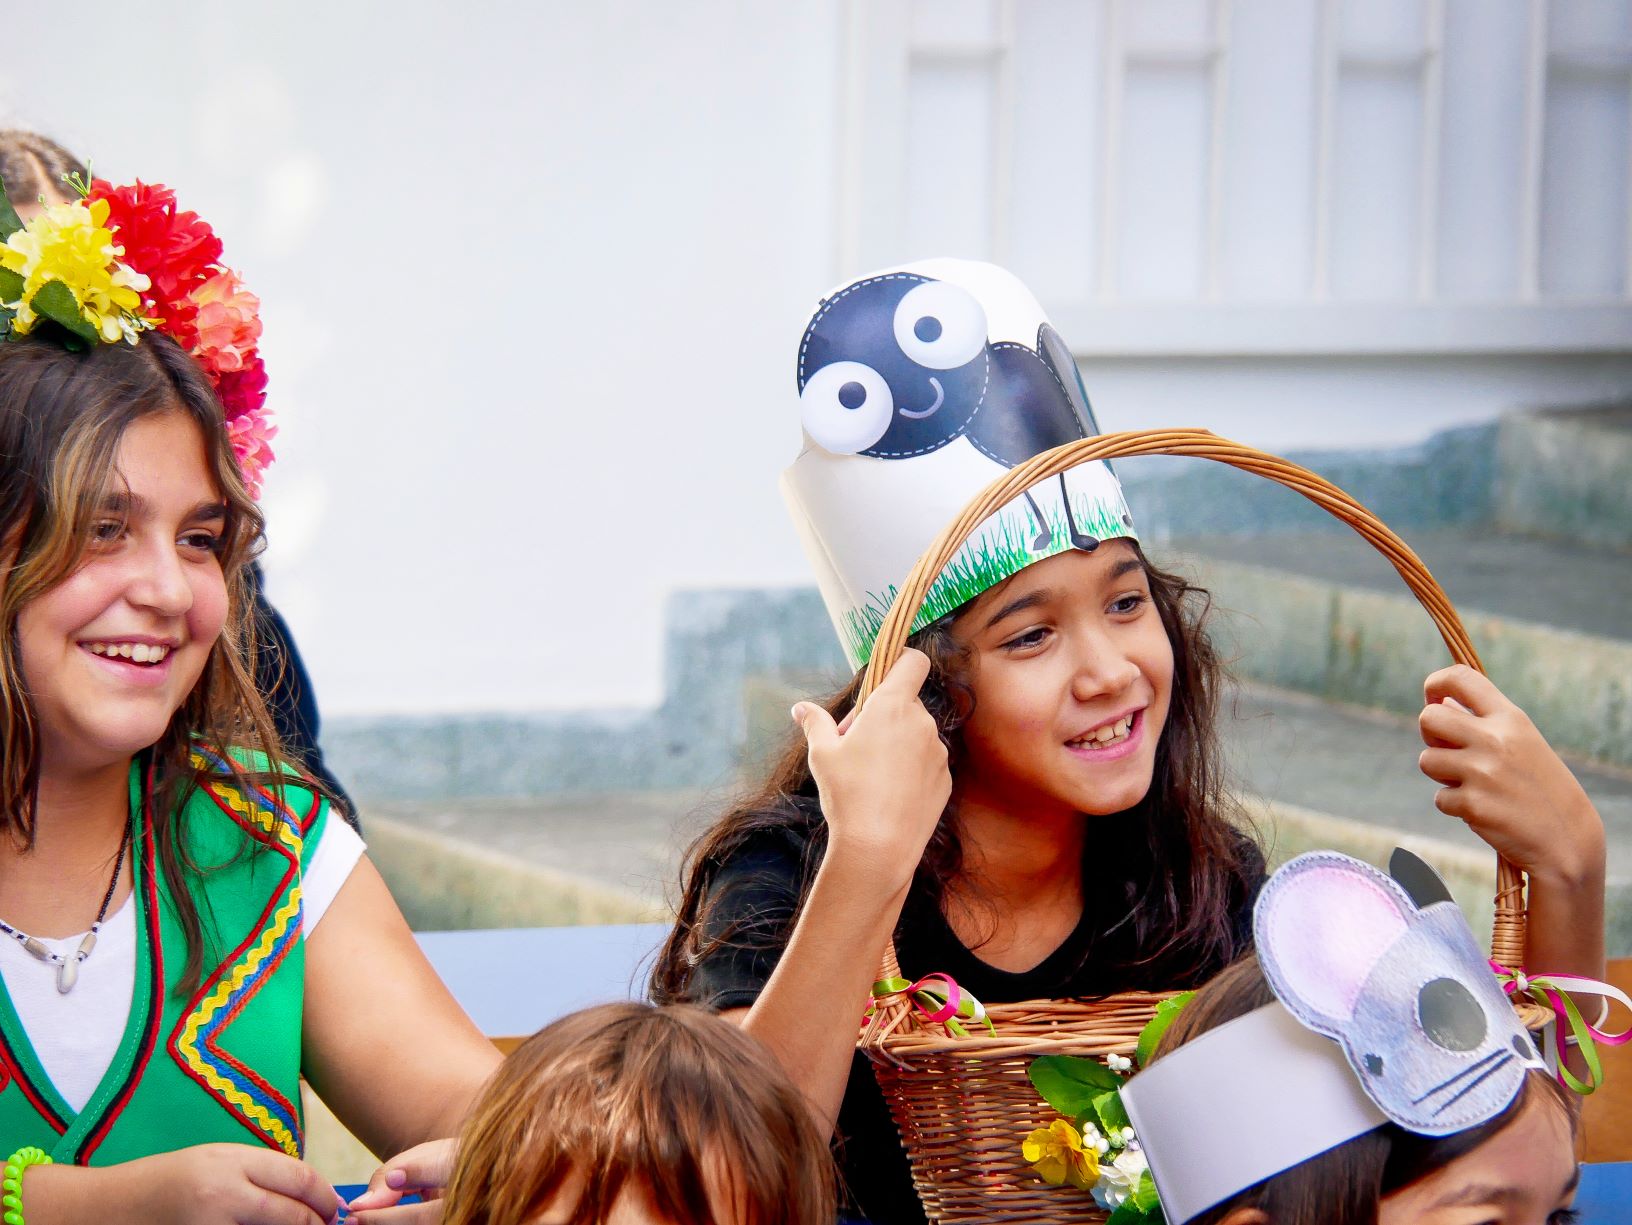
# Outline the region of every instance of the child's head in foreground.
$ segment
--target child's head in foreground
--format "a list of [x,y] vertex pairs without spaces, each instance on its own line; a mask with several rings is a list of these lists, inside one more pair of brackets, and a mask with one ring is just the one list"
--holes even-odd
[[[1575,1218],[1569,1207],[1579,1178],[1574,1152],[1575,1113],[1564,1089],[1546,1072],[1530,1071],[1513,1102],[1496,1117],[1468,1129],[1439,1137],[1417,1134],[1390,1121],[1258,1183],[1191,1219],[1189,1225],[1545,1225],[1564,1225]],[[1198,992],[1163,1037],[1152,1063],[1221,1026],[1277,1000],[1256,957],[1249,954]],[[1204,1107],[1228,1111],[1227,1101]],[[1252,1077],[1254,1068],[1243,1066],[1241,1077]]]
[[627,1002],[586,1009],[545,1027],[513,1052],[485,1088],[462,1135],[459,1157],[448,1190],[445,1225],[658,1225],[830,1225],[836,1214],[834,1176],[826,1144],[816,1131],[803,1099],[768,1053],[739,1028],[699,1008]]

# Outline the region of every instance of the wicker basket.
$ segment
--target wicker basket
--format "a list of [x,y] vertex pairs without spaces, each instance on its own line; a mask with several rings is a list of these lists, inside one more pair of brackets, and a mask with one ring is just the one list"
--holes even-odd
[[[1168,993],[1130,992],[1089,1001],[1042,1000],[987,1006],[996,1034],[974,1029],[960,1039],[922,1021],[901,996],[885,1001],[862,1037],[910,1158],[916,1189],[931,1220],[942,1222],[1098,1222],[1106,1218],[1086,1193],[1046,1185],[1021,1159],[1020,1141],[1029,1130],[1055,1117],[1026,1076],[1030,1061],[1043,1054],[1131,1055],[1138,1035]],[[1325,479],[1284,459],[1195,429],[1115,433],[1072,443],[1036,456],[987,486],[926,551],[905,581],[877,637],[861,695],[866,698],[901,654],[914,617],[935,578],[984,519],[1023,491],[1085,461],[1158,454],[1209,458],[1266,477],[1300,493],[1355,529],[1390,561],[1436,623],[1454,661],[1482,670],[1481,663],[1453,607],[1416,554],[1367,509]],[[1499,859],[1492,956],[1507,965],[1522,965],[1525,921],[1522,876],[1511,864]],[[893,943],[885,950],[882,978],[897,977],[899,970]],[[1532,1004],[1519,1009],[1527,1024],[1539,1027],[1547,1015]]]

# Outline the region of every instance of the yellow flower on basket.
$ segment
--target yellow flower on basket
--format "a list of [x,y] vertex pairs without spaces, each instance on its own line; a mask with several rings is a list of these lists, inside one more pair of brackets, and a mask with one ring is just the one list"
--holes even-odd
[[1080,1134],[1070,1122],[1058,1118],[1048,1127],[1033,1130],[1022,1143],[1022,1156],[1047,1182],[1056,1186],[1066,1183],[1083,1190],[1091,1189],[1099,1175],[1098,1152],[1092,1149],[1085,1149]]
[[31,331],[40,317],[31,306],[34,296],[50,281],[60,281],[72,294],[84,319],[106,341],[131,340],[153,322],[143,318],[141,292],[151,287],[148,277],[117,261],[124,251],[105,224],[110,208],[104,199],[89,203],[76,202],[50,206],[0,246],[0,266],[20,276],[24,283],[20,301],[4,303],[17,311],[13,326],[19,336]]

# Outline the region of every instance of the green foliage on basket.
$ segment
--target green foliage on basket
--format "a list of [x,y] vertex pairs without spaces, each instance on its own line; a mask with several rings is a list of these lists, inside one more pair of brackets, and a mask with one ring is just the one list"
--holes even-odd
[[[1104,1060],[1076,1056],[1046,1055],[1032,1060],[1027,1075],[1045,1102],[1064,1119],[1033,1130],[1022,1144],[1022,1156],[1046,1182],[1089,1192],[1100,1206],[1110,1210],[1108,1225],[1166,1225],[1158,1194],[1120,1094],[1135,1061],[1113,1053]],[[1165,1032],[1194,995],[1187,991],[1163,1001],[1137,1040],[1135,1051],[1139,1067],[1147,1064]]]
[[1178,1015],[1194,996],[1194,991],[1187,991],[1164,1000],[1157,1005],[1154,1017],[1141,1032],[1137,1041],[1135,1053],[1136,1062],[1142,1068],[1148,1065],[1156,1047]]

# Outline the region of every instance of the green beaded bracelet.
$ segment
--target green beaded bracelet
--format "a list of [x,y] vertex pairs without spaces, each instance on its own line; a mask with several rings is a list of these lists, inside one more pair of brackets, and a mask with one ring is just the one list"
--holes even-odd
[[0,1205],[3,1209],[0,1220],[5,1225],[24,1225],[22,1201],[22,1185],[23,1173],[29,1166],[54,1163],[52,1157],[36,1146],[26,1146],[13,1153],[6,1161],[0,1181]]

